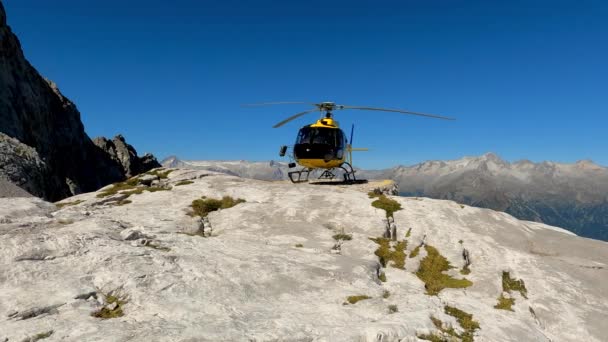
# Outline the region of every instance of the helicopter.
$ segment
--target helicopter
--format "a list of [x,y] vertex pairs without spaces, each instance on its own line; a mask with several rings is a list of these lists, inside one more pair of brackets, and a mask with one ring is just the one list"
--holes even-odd
[[[289,156],[291,161],[288,165],[290,169],[300,165],[303,169],[288,172],[289,179],[294,183],[307,182],[311,172],[318,169],[324,170],[318,179],[332,181],[336,176],[335,170],[339,169],[343,170],[344,183],[348,184],[366,182],[362,180],[357,180],[352,162],[352,151],[367,151],[367,148],[353,148],[354,123],[351,127],[350,140],[340,127],[338,122],[333,117],[333,112],[339,110],[357,110],[378,111],[400,113],[446,120],[455,120],[452,118],[430,114],[401,110],[371,107],[340,105],[333,102],[308,103],[304,102],[268,102],[266,103],[250,104],[245,106],[257,106],[287,104],[306,104],[314,106],[314,108],[293,115],[275,124],[272,128],[278,128],[293,120],[310,113],[319,112],[324,113],[316,122],[300,128],[295,143],[292,147],[292,152]],[[287,154],[288,146],[282,145],[278,154],[283,157]]]

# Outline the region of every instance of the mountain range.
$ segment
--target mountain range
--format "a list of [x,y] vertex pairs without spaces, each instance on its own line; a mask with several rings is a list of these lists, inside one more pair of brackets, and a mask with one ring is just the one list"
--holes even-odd
[[[567,229],[581,236],[608,241],[608,168],[596,164],[588,160],[568,164],[547,161],[535,163],[528,160],[524,160],[511,163],[492,153],[488,153],[477,157],[465,157],[457,160],[443,161],[428,161],[411,166],[401,166],[380,170],[357,170],[358,178],[375,179],[390,179],[398,184],[401,196],[426,197],[438,199],[449,199],[464,204],[506,212],[520,219],[545,223]],[[244,177],[268,180],[286,180],[288,169],[286,163],[277,162],[217,161],[183,161],[176,157],[169,157],[162,161],[163,166],[182,167],[211,170]]]

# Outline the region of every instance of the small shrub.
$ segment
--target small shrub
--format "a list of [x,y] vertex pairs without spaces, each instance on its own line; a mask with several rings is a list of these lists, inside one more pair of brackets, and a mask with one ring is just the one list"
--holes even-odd
[[504,310],[513,311],[512,307],[515,303],[515,299],[511,298],[506,298],[502,293],[498,299],[498,304],[494,306],[495,309],[499,309]]
[[386,214],[386,217],[392,217],[394,212],[395,212],[402,209],[400,203],[382,194],[374,201],[372,202],[372,206],[376,208],[378,208],[384,210]]
[[460,271],[461,274],[466,275],[470,274],[470,269],[466,264]]
[[378,279],[382,282],[386,282],[387,280],[387,278],[385,272],[381,272],[378,276]]
[[389,314],[392,314],[398,312],[398,308],[397,305],[389,305],[388,308]]
[[193,214],[202,217],[206,217],[209,213],[217,210],[230,208],[240,203],[244,203],[246,201],[243,199],[236,199],[236,200],[229,196],[224,196],[221,200],[209,198],[205,198],[194,200],[192,203]]
[[407,231],[405,237],[408,238],[411,236],[411,232],[412,228],[410,227]]
[[518,291],[523,297],[527,299],[527,290],[525,286],[524,281],[520,279],[518,280],[510,277],[510,273],[506,271],[502,271],[502,283],[503,291],[510,293],[513,291]]
[[304,247],[303,244],[299,243],[294,246],[298,248]]
[[440,254],[437,249],[429,245],[426,245],[427,256],[421,260],[419,269],[416,274],[425,284],[426,291],[428,295],[437,295],[442,290],[446,288],[465,288],[471,286],[472,282],[466,279],[456,279],[448,275],[443,273],[451,268],[451,266],[447,259]]
[[176,186],[180,186],[192,184],[195,182],[188,180],[183,180],[178,182],[174,185]]
[[355,296],[351,296],[347,297],[347,302],[351,304],[355,304],[360,301],[369,299],[372,298],[366,295],[357,295]]
[[382,297],[385,299],[389,297],[390,297],[391,293],[387,290],[384,290]]

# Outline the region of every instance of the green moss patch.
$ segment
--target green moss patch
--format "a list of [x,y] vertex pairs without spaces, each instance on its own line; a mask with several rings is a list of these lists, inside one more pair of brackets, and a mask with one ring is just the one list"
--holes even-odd
[[518,280],[511,277],[509,272],[503,270],[502,275],[502,283],[503,291],[510,293],[513,291],[519,292],[523,297],[527,299],[527,290],[524,281],[520,279]]
[[498,303],[493,307],[496,309],[504,310],[513,311],[512,307],[515,303],[515,299],[511,298],[506,298],[502,293],[498,299]]
[[385,267],[390,264],[390,266],[401,269],[405,269],[405,250],[407,246],[407,241],[399,241],[391,247],[391,239],[383,238],[373,238],[369,239],[377,243],[380,246],[375,250],[375,255],[378,256],[383,267]]
[[198,199],[193,201],[191,206],[193,210],[192,215],[196,216],[205,217],[211,212],[216,211],[222,209],[227,209],[233,207],[238,204],[246,202],[244,199],[234,199],[229,196],[225,196],[221,199],[205,198]]
[[174,185],[176,186],[180,186],[192,184],[195,182],[188,180],[183,180],[178,182]]
[[127,181],[115,183],[109,188],[96,195],[96,197],[101,198],[110,196],[119,193],[120,191],[133,190],[138,188],[137,183],[137,179],[132,178],[128,180]]
[[372,202],[372,206],[376,208],[378,208],[384,210],[386,214],[386,217],[392,217],[394,212],[395,212],[402,209],[400,203],[394,200],[389,198],[382,194],[378,196],[376,200]]
[[369,299],[372,298],[366,295],[357,295],[355,296],[351,296],[347,297],[347,302],[350,304],[355,304],[360,301]]
[[414,258],[419,254],[421,246],[420,245],[418,246],[411,252],[409,256],[410,258]]
[[445,257],[442,256],[437,249],[429,245],[426,245],[427,256],[421,260],[419,268],[415,275],[425,283],[426,293],[429,295],[437,295],[442,290],[446,288],[465,288],[471,286],[472,282],[466,279],[457,279],[443,273],[452,267]]

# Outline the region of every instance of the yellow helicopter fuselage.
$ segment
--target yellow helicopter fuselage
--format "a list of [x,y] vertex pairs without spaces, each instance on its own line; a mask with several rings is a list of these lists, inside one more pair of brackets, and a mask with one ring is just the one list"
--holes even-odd
[[347,160],[347,145],[344,132],[340,129],[337,121],[330,118],[322,118],[315,123],[301,128],[296,143],[296,148],[294,152],[294,158],[297,163],[302,166],[311,169],[315,169],[319,168],[326,169],[330,169],[339,167]]

